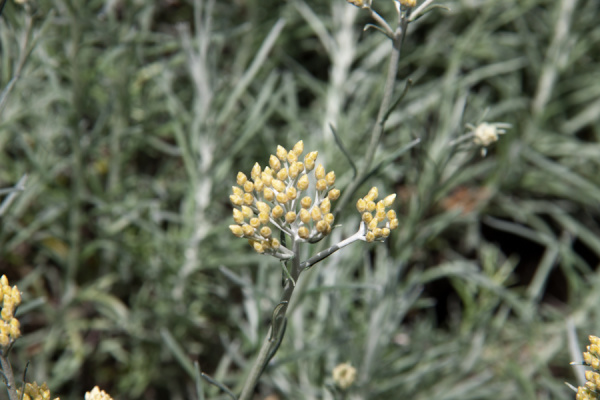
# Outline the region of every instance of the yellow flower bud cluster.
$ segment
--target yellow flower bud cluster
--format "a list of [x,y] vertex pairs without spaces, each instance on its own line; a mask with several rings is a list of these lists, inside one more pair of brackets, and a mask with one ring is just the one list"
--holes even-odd
[[112,397],[105,392],[101,390],[100,390],[98,386],[95,386],[91,392],[86,392],[84,400],[113,400]]
[[[228,226],[235,236],[248,239],[255,251],[276,256],[282,259],[288,259],[293,255],[289,249],[285,248],[275,236],[272,226],[282,231],[295,240],[316,242],[331,232],[334,220],[331,210],[331,202],[339,198],[340,190],[333,188],[336,177],[334,171],[326,172],[322,164],[316,164],[318,151],[310,152],[301,158],[304,148],[303,141],[298,141],[290,151],[279,145],[275,155],[270,155],[269,164],[264,169],[257,162],[253,167],[249,178],[240,171],[237,176],[237,186],[233,186],[230,201],[234,205],[233,216],[235,224]],[[309,174],[314,175],[314,189],[310,184]]]
[[576,400],[596,400],[600,399],[600,375],[597,371],[600,371],[600,338],[589,335],[590,344],[587,348],[587,352],[583,352],[584,363],[596,370],[594,371],[586,371],[585,376],[587,381],[584,387],[579,387],[576,397]]
[[349,363],[343,363],[338,365],[333,369],[332,374],[335,383],[340,389],[345,390],[353,384],[357,376],[357,372],[355,368]]
[[7,347],[20,336],[20,323],[14,316],[14,312],[16,308],[21,302],[21,294],[16,285],[10,288],[7,276],[3,275],[0,279],[0,332],[0,348]]
[[387,210],[393,203],[396,197],[396,193],[387,196],[382,200],[375,202],[378,197],[378,188],[372,187],[366,196],[358,200],[356,205],[357,209],[361,214],[361,218],[367,229],[365,237],[367,242],[371,242],[375,240],[382,240],[386,238],[390,235],[391,230],[396,229],[399,223],[395,210]]
[[[26,383],[25,388],[25,392],[23,396],[23,400],[50,400],[50,392],[48,388],[46,383],[44,383],[39,387],[36,382],[32,383]],[[21,391],[17,390],[20,399],[21,397]],[[60,400],[58,397],[53,400]]]

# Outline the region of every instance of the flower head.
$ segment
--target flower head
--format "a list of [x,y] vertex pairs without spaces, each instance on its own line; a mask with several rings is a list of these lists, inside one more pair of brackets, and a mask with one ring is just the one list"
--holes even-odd
[[[26,383],[25,390],[23,396],[22,395],[23,400],[50,400],[50,391],[46,383],[44,383],[39,387],[36,382],[33,383]],[[21,390],[16,390],[20,398],[21,398]],[[53,400],[60,400],[58,397]]]
[[333,369],[332,374],[335,383],[340,389],[344,390],[351,386],[354,382],[357,376],[357,372],[355,368],[349,363],[343,363],[338,365]]
[[293,257],[293,252],[285,247],[279,240],[279,235],[274,231],[281,231],[296,241],[317,242],[330,233],[333,227],[334,217],[331,211],[331,202],[339,197],[340,191],[334,187],[336,177],[333,171],[327,172],[322,164],[316,164],[318,152],[310,152],[301,158],[304,148],[303,141],[299,141],[290,151],[279,145],[275,154],[270,156],[269,165],[264,167],[256,163],[252,169],[249,177],[242,172],[238,172],[236,180],[237,186],[233,186],[230,200],[234,207],[233,212],[234,225],[228,226],[235,236],[247,239],[256,252],[271,255],[284,260]]
[[85,400],[113,400],[112,397],[105,392],[101,390],[100,390],[98,386],[95,386],[92,390],[91,392],[86,392],[85,396]]
[[399,222],[395,210],[387,210],[393,203],[397,194],[392,194],[387,196],[381,200],[376,202],[379,194],[377,187],[372,187],[366,196],[358,200],[356,205],[357,209],[361,214],[362,221],[365,231],[364,241],[371,242],[375,240],[383,240],[389,236],[391,231],[399,226]]
[[21,335],[19,321],[14,317],[14,313],[17,307],[21,302],[21,294],[16,286],[10,287],[7,276],[3,275],[0,278],[0,334],[0,348],[4,348],[9,346]]

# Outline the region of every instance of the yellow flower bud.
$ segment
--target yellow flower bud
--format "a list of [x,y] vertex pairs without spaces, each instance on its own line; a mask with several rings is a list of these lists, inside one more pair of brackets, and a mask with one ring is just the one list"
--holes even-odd
[[250,219],[249,224],[251,226],[254,228],[256,228],[260,227],[261,223],[260,224],[260,220],[256,217]]
[[13,286],[12,291],[12,298],[16,305],[19,305],[21,302],[21,293],[18,289],[17,286]]
[[395,200],[396,196],[395,192],[394,194],[391,194],[385,197],[383,201],[384,201],[385,208],[386,207],[390,207],[393,203]]
[[366,210],[366,206],[367,204],[365,200],[361,198],[357,202],[356,207],[359,212],[362,213]]
[[379,222],[383,222],[386,218],[386,214],[385,211],[381,210],[376,212],[376,217]]
[[283,208],[279,205],[278,205],[274,207],[272,211],[272,217],[276,219],[279,218],[283,216],[284,212]]
[[296,213],[292,211],[290,211],[286,213],[285,219],[288,224],[294,223],[297,217]]
[[278,239],[274,238],[272,238],[271,241],[271,247],[276,250],[277,249],[280,247],[280,241]]
[[269,226],[264,226],[260,229],[260,233],[264,238],[268,238],[270,237],[272,233],[271,228],[267,227]]
[[240,206],[243,204],[243,199],[241,196],[235,195],[230,195],[230,200],[233,205]]
[[260,212],[258,213],[265,212],[267,213],[270,212],[270,208],[265,202],[259,201],[256,204],[257,210]]
[[416,4],[416,0],[399,0],[400,4],[404,6],[412,8],[413,6],[414,8]]
[[266,212],[261,212],[258,214],[258,218],[261,224],[267,224],[269,221],[269,214],[270,210]]
[[275,195],[272,189],[268,188],[265,188],[263,192],[264,199],[268,201],[273,201],[275,197]]
[[287,159],[287,150],[283,147],[279,145],[278,144],[276,153],[279,160],[284,161]]
[[375,228],[373,231],[373,233],[376,239],[377,238],[381,238],[382,236],[382,229],[380,228]]
[[251,226],[246,224],[242,226],[243,234],[246,236],[250,236],[254,235],[255,231],[255,229]]
[[390,234],[391,233],[390,229],[386,227],[387,228],[382,228],[382,237],[387,238]]
[[242,198],[243,199],[243,203],[247,205],[252,205],[254,201],[254,197],[253,195],[249,193],[245,193]]
[[331,207],[331,203],[329,199],[327,198],[326,198],[322,200],[319,206],[320,209],[323,214],[326,214],[330,212]]
[[289,200],[293,200],[296,199],[297,195],[297,191],[296,188],[292,187],[289,187],[286,192],[286,194]]
[[244,235],[244,233],[241,226],[237,225],[229,225],[229,228],[234,235],[238,237],[243,237]]
[[318,155],[318,151],[314,151],[307,154],[304,159],[304,164],[307,171],[310,171],[314,169],[316,160]]
[[262,192],[264,188],[264,184],[262,180],[259,178],[257,178],[254,183],[254,189],[258,192]]
[[321,210],[317,207],[313,207],[311,211],[311,216],[314,221],[320,221],[323,217]]
[[341,193],[340,190],[336,189],[331,189],[328,193],[328,198],[332,201],[333,201],[337,200],[340,196]]
[[300,215],[299,213],[300,219],[304,224],[309,224],[311,221],[311,217],[310,213],[306,208],[305,210],[304,208],[300,210]]
[[279,159],[276,156],[272,155],[271,155],[269,160],[269,164],[271,168],[275,171],[279,171],[281,167],[281,163]]
[[325,177],[325,170],[322,164],[319,164],[315,170],[315,175],[316,179],[324,179]]
[[319,233],[326,234],[330,231],[330,229],[329,225],[326,221],[322,220],[320,221],[318,221],[316,225],[316,229]]
[[301,199],[300,203],[302,207],[302,208],[307,209],[312,205],[312,200],[310,197],[306,196]]
[[281,168],[283,169],[279,170],[276,176],[278,177],[276,178],[282,181],[286,180],[288,177],[288,172],[287,168]]
[[254,214],[251,208],[247,206],[242,206],[241,208],[241,212],[243,216],[243,218],[248,219],[252,217],[253,217]]
[[259,177],[261,176],[261,168],[259,164],[257,163],[255,163],[251,171],[251,178],[254,180]]
[[10,320],[9,329],[9,336],[15,339],[19,337],[21,333],[20,330],[20,323],[17,318],[13,318]]
[[333,186],[335,182],[336,177],[334,171],[330,171],[325,177],[325,179],[327,183],[328,186]]
[[303,226],[298,229],[298,236],[303,239],[307,239],[309,237],[310,233],[309,229],[307,227]]
[[247,181],[247,177],[244,173],[240,172],[238,172],[237,176],[236,181],[239,186],[243,186]]
[[368,224],[367,226],[368,230],[372,231],[377,228],[379,221],[375,218],[373,218]]
[[328,213],[324,216],[324,220],[331,226],[332,226],[335,218],[333,214],[332,213]]
[[278,193],[276,196],[276,200],[281,204],[286,204],[288,201],[289,200],[286,194],[284,193]]
[[369,242],[373,242],[375,238],[374,233],[371,231],[369,231],[365,236],[366,241]]
[[292,150],[298,158],[301,155],[304,149],[304,145],[302,140],[299,140],[294,146]]
[[282,192],[285,191],[286,187],[285,182],[284,184],[281,180],[275,179],[274,179],[272,183],[273,188],[278,192]]
[[291,164],[297,162],[298,158],[298,156],[294,153],[296,152],[290,151],[292,152],[288,152],[287,159],[289,164]]
[[298,190],[303,191],[307,189],[309,185],[309,180],[307,175],[305,174],[301,176],[297,183],[297,186]]
[[289,168],[288,174],[291,179],[295,179],[298,175],[301,170],[298,168],[298,164],[302,164],[301,163],[296,162],[292,164],[291,164]]
[[372,212],[376,210],[376,203],[373,201],[368,201],[367,204],[367,210],[370,212]]
[[241,188],[236,186],[232,186],[232,191],[233,195],[240,196],[240,197],[242,196],[244,192]]
[[373,216],[372,214],[368,212],[364,212],[361,217],[362,221],[363,221],[368,224],[369,223],[373,220]]
[[255,240],[252,244],[255,251],[260,254],[264,253],[265,250],[263,245],[260,243],[256,241]]
[[393,230],[397,228],[399,225],[399,221],[398,219],[394,219],[389,221],[389,229]]
[[290,167],[289,174],[290,178],[295,179],[296,179],[299,174],[304,171],[304,166],[302,162],[294,162]]
[[327,184],[325,180],[326,179],[319,179],[316,184],[315,186],[318,191],[325,191],[327,188]]
[[233,218],[235,223],[239,224],[243,223],[244,219],[244,215],[243,214],[240,210],[236,209],[233,209]]
[[392,220],[397,218],[396,212],[393,210],[389,210],[386,215],[387,219],[391,221]]
[[364,200],[368,202],[376,200],[378,196],[378,190],[376,187],[372,187],[364,198]]
[[273,176],[269,173],[263,172],[261,175],[261,179],[265,185],[265,186],[270,187],[272,184]]

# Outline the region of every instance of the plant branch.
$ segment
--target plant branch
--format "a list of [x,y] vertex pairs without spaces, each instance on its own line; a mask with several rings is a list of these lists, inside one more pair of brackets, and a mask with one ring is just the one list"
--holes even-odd
[[3,352],[0,352],[0,366],[3,372],[6,381],[6,385],[10,400],[19,400],[16,387],[16,383],[14,377],[13,371],[10,363]]
[[369,146],[365,155],[365,162],[362,168],[349,185],[337,203],[334,213],[337,217],[340,211],[346,207],[351,198],[362,183],[364,178],[368,173],[373,163],[376,151],[379,144],[385,127],[386,117],[389,112],[393,97],[396,78],[403,40],[408,26],[408,19],[404,13],[399,13],[399,22],[398,27],[391,38],[393,44],[389,62],[383,97],[380,105],[378,115],[371,131],[370,141]]
[[253,365],[240,395],[239,400],[250,400],[255,387],[268,362],[274,355],[283,337],[283,330],[285,326],[285,317],[290,301],[300,274],[302,270],[299,258],[299,241],[293,239],[292,244],[292,250],[295,255],[290,261],[291,264],[290,273],[292,279],[287,279],[285,285],[279,304],[275,308],[271,325],[264,340],[256,360]]

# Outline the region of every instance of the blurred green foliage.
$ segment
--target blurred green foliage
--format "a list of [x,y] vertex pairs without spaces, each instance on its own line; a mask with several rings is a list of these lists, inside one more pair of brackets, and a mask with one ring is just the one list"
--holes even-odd
[[[30,362],[26,379],[46,382],[62,400],[79,399],[96,384],[118,399],[196,399],[193,362],[197,360],[204,371],[238,392],[260,342],[281,289],[279,266],[230,234],[228,193],[238,171],[249,172],[255,161],[265,165],[278,144],[290,146],[301,138],[338,177],[340,190],[353,174],[327,126],[332,124],[359,166],[381,96],[390,42],[373,30],[361,31],[368,18],[346,2],[236,0],[232,2],[168,0],[31,1],[28,9],[9,0],[0,19],[0,85],[6,87],[18,75],[0,116],[0,188],[10,188],[26,174],[25,189],[16,196],[0,219],[0,270],[25,293],[20,312],[23,335],[10,356],[18,376]],[[412,86],[390,117],[378,156],[379,164],[365,188],[378,185],[381,193],[397,192],[402,225],[385,245],[355,245],[325,260],[302,277],[289,314],[288,330],[280,351],[263,376],[257,399],[273,393],[283,399],[344,398],[332,386],[331,369],[348,360],[358,369],[358,379],[346,399],[493,399],[574,398],[562,381],[574,379],[568,364],[566,320],[571,317],[583,337],[599,333],[600,200],[600,3],[596,0],[457,0],[442,3],[450,10],[435,9],[410,26],[400,63],[398,94],[410,77]],[[472,144],[454,148],[447,144],[482,119],[512,123],[513,127],[483,158]],[[332,240],[350,235],[359,224],[352,205],[342,215]],[[393,3],[375,0],[374,8],[392,19]],[[419,137],[420,145],[399,157],[397,150]],[[34,18],[27,48],[27,13]],[[211,386],[207,398],[227,398]],[[18,61],[29,54],[21,71]]]

